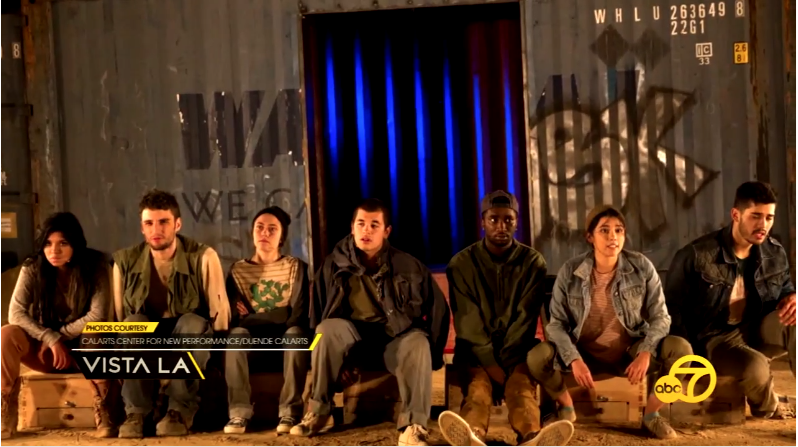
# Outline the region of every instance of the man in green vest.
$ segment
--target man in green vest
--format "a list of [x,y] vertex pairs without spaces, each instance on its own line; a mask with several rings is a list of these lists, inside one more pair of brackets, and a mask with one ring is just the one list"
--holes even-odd
[[[213,248],[177,234],[182,226],[179,205],[173,194],[153,189],[143,197],[139,205],[144,242],[115,252],[113,273],[115,313],[118,321],[135,322],[159,322],[157,332],[165,334],[211,335],[213,331],[227,331],[230,318],[230,309],[225,287],[223,272],[218,255]],[[197,380],[171,380],[165,391],[169,399],[168,413],[156,424],[156,435],[161,436],[176,436],[187,435],[199,405]],[[157,380],[124,380],[122,392],[127,417],[119,431],[119,438],[143,438],[145,417],[153,410]],[[207,350],[192,353],[200,369],[204,369],[210,356]]]

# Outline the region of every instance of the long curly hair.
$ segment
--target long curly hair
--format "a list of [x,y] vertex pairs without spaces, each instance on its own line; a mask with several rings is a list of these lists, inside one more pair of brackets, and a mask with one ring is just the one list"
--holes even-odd
[[[91,299],[100,285],[102,279],[104,257],[101,252],[89,248],[80,222],[71,212],[58,212],[49,216],[45,221],[34,245],[34,252],[23,262],[23,266],[29,269],[34,280],[34,285],[31,291],[32,297],[32,306],[30,310],[33,318],[38,320],[46,327],[56,330],[65,323],[76,319],[88,312]],[[67,265],[75,296],[70,314],[66,322],[57,312],[56,294],[57,282],[57,270],[47,259],[44,252],[49,236],[59,231],[73,249],[73,254]]]

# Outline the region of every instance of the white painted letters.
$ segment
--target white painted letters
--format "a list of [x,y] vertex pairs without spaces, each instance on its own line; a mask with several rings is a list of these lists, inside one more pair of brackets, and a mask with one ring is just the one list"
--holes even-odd
[[598,10],[594,10],[595,19],[597,24],[602,24],[605,22],[606,16],[606,9],[596,9]]

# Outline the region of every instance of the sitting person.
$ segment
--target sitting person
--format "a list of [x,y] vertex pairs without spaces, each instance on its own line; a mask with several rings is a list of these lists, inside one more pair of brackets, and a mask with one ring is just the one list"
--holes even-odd
[[625,250],[625,218],[616,208],[602,204],[591,211],[586,221],[587,237],[591,250],[567,261],[557,274],[550,305],[551,318],[546,328],[547,342],[538,344],[532,351],[530,365],[531,373],[558,404],[560,417],[575,420],[572,398],[567,390],[562,371],[570,368],[577,383],[583,387],[594,389],[593,373],[605,373],[627,377],[633,386],[646,380],[650,393],[644,412],[643,426],[659,439],[669,439],[678,436],[667,420],[657,412],[664,404],[654,394],[654,383],[658,378],[669,374],[672,365],[681,357],[693,354],[690,344],[681,337],[667,336],[671,321],[666,308],[660,278],[652,263],[641,253]]
[[[232,319],[230,337],[280,338],[291,339],[307,337],[309,333],[308,324],[309,283],[306,263],[295,257],[282,255],[280,251],[286,241],[291,220],[289,215],[279,207],[271,207],[260,210],[253,220],[252,232],[256,253],[249,259],[240,260],[232,266],[228,275],[226,288],[230,303]],[[263,366],[276,364],[270,359],[280,360],[284,381],[279,402],[279,423],[277,427],[277,434],[287,434],[301,419],[305,407],[302,398],[310,361],[310,353],[301,351],[267,352],[230,351],[225,351],[225,374],[227,384],[230,422],[224,427],[224,433],[244,433],[253,413],[249,372],[251,364]]]
[[538,318],[545,296],[546,263],[542,255],[532,248],[518,242],[514,237],[517,228],[518,202],[513,195],[501,190],[486,195],[481,204],[484,239],[471,245],[453,257],[447,269],[450,301],[457,335],[454,362],[459,374],[464,397],[460,414],[445,410],[438,419],[442,434],[451,445],[485,445],[493,395],[503,396],[508,407],[510,424],[516,433],[519,445],[539,445],[545,439],[545,445],[565,445],[574,432],[570,421],[558,421],[541,431],[540,412],[536,399],[537,385],[532,379],[526,362],[528,354],[539,341],[535,336]]
[[[151,190],[144,195],[139,204],[139,214],[144,242],[114,252],[113,284],[115,312],[118,320],[126,322],[159,322],[154,333],[157,338],[182,335],[207,336],[228,330],[230,315],[229,303],[224,285],[224,276],[218,255],[213,248],[179,234],[182,224],[179,204],[173,194],[159,190]],[[156,424],[156,436],[187,436],[199,407],[199,379],[171,379],[165,387],[165,393],[168,398],[168,411]],[[159,380],[150,379],[125,379],[122,388],[122,397],[125,404],[126,419],[119,429],[119,438],[144,438],[145,417],[155,414]],[[193,355],[199,369],[204,370],[210,357],[210,351],[196,351]]]
[[427,445],[427,426],[431,410],[432,386],[432,371],[443,367],[443,351],[447,342],[450,320],[449,309],[443,294],[427,268],[415,258],[391,246],[387,241],[392,228],[388,208],[379,200],[367,199],[356,208],[351,221],[351,234],[337,244],[333,252],[327,257],[315,276],[310,309],[310,326],[322,336],[312,352],[312,390],[308,411],[301,422],[290,430],[292,435],[312,436],[330,429],[332,425],[332,399],[335,386],[356,345],[370,358],[376,360],[397,378],[403,408],[398,416],[397,427],[400,433],[398,445]]
[[693,345],[696,352],[709,360],[718,374],[737,378],[754,416],[769,419],[795,417],[795,400],[774,391],[769,359],[786,354],[794,377],[796,373],[796,293],[789,271],[790,266],[786,251],[778,241],[769,236],[776,212],[776,194],[767,183],[747,182],[739,186],[731,212],[732,222],[724,228],[701,237],[681,249],[674,257],[665,284],[666,303],[673,319],[672,333],[687,338]]
[[[101,252],[88,248],[83,230],[77,218],[72,213],[62,212],[51,216],[44,222],[42,230],[35,243],[36,252],[23,262],[9,308],[9,324],[2,327],[2,440],[13,437],[17,427],[18,406],[17,402],[19,389],[17,384],[22,364],[36,371],[47,373],[64,372],[80,372],[70,350],[80,347],[80,336],[86,323],[106,321],[110,303],[109,265]],[[108,401],[111,381],[99,379],[90,381],[94,392],[94,412],[97,429],[96,436],[104,438],[116,436],[117,430],[110,418]]]

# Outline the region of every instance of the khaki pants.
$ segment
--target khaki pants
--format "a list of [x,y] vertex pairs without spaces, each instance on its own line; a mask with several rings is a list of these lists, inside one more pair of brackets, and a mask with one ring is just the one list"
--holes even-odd
[[[503,394],[509,413],[509,423],[518,436],[522,437],[540,431],[540,411],[536,391],[536,385],[526,364],[520,364],[514,368],[508,377],[504,386]],[[478,436],[484,436],[487,432],[491,407],[494,401],[494,386],[500,386],[493,383],[485,369],[481,367],[461,366],[458,371],[463,392],[464,398],[461,408],[460,415],[471,427],[477,431]]]

